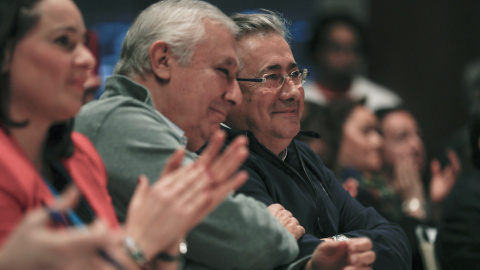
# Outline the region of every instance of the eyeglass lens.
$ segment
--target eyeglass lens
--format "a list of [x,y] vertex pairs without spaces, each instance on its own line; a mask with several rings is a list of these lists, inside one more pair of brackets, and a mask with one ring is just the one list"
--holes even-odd
[[283,86],[286,77],[290,77],[292,81],[295,85],[301,85],[305,82],[304,78],[306,73],[302,70],[298,70],[286,75],[270,74],[265,76],[265,83],[264,83],[266,87],[279,88]]

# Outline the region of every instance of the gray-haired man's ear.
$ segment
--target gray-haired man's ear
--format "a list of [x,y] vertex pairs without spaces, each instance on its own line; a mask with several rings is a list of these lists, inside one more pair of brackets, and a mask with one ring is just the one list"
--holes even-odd
[[164,80],[169,80],[171,76],[171,67],[170,62],[171,64],[173,54],[172,53],[170,47],[166,42],[161,40],[157,40],[150,46],[149,53],[151,67],[152,71],[159,79]]

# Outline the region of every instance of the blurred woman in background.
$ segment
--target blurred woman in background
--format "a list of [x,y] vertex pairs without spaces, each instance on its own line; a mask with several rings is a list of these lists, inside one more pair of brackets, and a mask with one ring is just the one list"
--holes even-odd
[[[411,114],[404,110],[398,109],[383,110],[378,113],[381,117],[379,121],[376,115],[363,105],[364,101],[344,100],[334,100],[325,107],[316,109],[319,116],[316,123],[312,124],[315,118],[311,116],[303,119],[302,128],[316,127],[321,136],[321,143],[310,140],[310,144],[319,150],[319,155],[342,183],[345,189],[363,205],[373,207],[383,216],[389,220],[400,224],[407,234],[411,244],[413,259],[413,269],[423,269],[422,261],[420,257],[415,231],[417,225],[426,223],[430,213],[429,203],[436,205],[441,203],[452,187],[458,174],[460,166],[454,152],[449,152],[448,156],[451,163],[442,169],[439,162],[435,159],[431,164],[431,178],[428,197],[425,191],[422,179],[426,156],[418,125]],[[314,111],[315,107],[308,106],[309,110]]]

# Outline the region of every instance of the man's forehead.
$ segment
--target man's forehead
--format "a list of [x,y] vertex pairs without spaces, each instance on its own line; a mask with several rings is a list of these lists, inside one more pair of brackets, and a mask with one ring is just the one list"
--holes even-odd
[[242,60],[250,61],[243,66],[249,66],[255,70],[255,72],[265,73],[274,71],[291,70],[298,67],[298,64],[296,63],[290,48],[287,42],[282,36],[276,34],[272,34],[267,36],[250,36],[238,43]]

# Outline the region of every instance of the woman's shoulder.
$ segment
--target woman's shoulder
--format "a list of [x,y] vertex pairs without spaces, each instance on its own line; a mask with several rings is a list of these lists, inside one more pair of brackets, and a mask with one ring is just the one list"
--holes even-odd
[[71,137],[72,141],[74,145],[74,150],[73,155],[65,160],[64,163],[68,170],[74,173],[78,173],[82,170],[88,170],[92,174],[100,175],[99,179],[103,179],[105,175],[105,170],[103,162],[99,154],[95,148],[92,142],[84,135],[80,133],[76,132],[72,132]]
[[100,156],[91,142],[85,135],[77,132],[72,132],[71,136],[74,146],[74,152],[72,156],[64,161],[64,165],[70,175],[76,186],[85,197],[96,214],[110,225],[110,227],[117,227],[118,225],[115,214],[111,205],[111,199],[107,190],[107,173],[103,162]]
[[71,132],[71,138],[74,145],[74,151],[73,155],[70,159],[76,160],[79,159],[91,163],[91,165],[99,166],[103,166],[103,162],[100,156],[95,147],[88,137],[78,132]]

